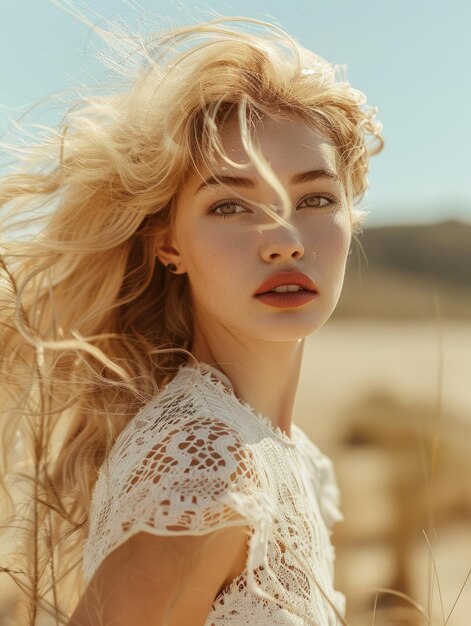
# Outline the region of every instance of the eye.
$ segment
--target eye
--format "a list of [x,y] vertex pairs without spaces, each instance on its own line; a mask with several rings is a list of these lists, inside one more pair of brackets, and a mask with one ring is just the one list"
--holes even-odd
[[[229,200],[222,200],[211,207],[210,213],[219,217],[228,217],[242,213],[248,211],[240,204],[239,200],[231,199]],[[221,209],[234,209],[238,207],[244,210],[242,211],[231,211],[233,210],[224,211]],[[220,209],[220,211],[217,210]]]
[[[330,194],[316,194],[314,195],[309,195],[302,199],[298,207],[304,208],[323,208],[332,204],[339,203],[336,197]],[[306,203],[303,207],[301,203]]]
[[[211,207],[209,213],[224,218],[249,212],[249,210],[244,207],[238,199],[225,199],[219,201]],[[298,208],[322,208],[339,203],[336,197],[330,194],[312,194],[302,199],[298,205]],[[237,212],[237,208],[242,209]]]

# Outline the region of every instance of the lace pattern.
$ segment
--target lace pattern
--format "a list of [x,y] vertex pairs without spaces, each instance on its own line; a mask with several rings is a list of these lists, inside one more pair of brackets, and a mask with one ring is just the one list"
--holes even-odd
[[84,579],[87,584],[105,557],[134,534],[144,531],[158,535],[203,534],[232,525],[247,525],[251,528],[246,567],[216,598],[205,626],[238,625],[257,622],[283,625],[306,624],[332,626],[343,622],[345,614],[345,596],[333,588],[334,549],[330,541],[331,525],[344,518],[338,509],[339,493],[332,464],[297,426],[293,425],[291,438],[246,404],[237,399],[227,378],[202,362],[199,368],[184,366],[164,389],[139,411],[119,436],[108,458],[100,470],[91,501],[89,534],[84,549]]

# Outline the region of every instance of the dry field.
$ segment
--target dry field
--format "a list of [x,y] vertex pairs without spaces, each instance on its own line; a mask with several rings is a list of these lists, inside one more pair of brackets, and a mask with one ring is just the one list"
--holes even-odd
[[[364,257],[356,245],[349,261],[341,299],[331,319],[306,342],[303,368],[293,419],[333,461],[341,491],[345,521],[334,527],[333,540],[337,550],[336,587],[347,595],[347,618],[350,626],[373,626],[374,591],[384,587],[408,596],[421,605],[419,609],[397,595],[378,593],[374,626],[469,626],[471,622],[471,577],[465,581],[471,566],[471,245],[471,225],[453,221],[422,226],[401,226],[366,229],[361,239]],[[6,596],[14,590],[0,578],[0,626],[18,626],[8,615]]]
[[[411,604],[390,594],[379,593],[375,624],[446,624],[450,626],[469,626],[471,610],[471,577],[467,582],[448,622],[446,621],[471,565],[471,322],[444,320],[440,326],[422,321],[360,321],[332,319],[306,342],[303,370],[293,418],[320,448],[333,459],[342,495],[342,510],[346,519],[334,528],[333,540],[337,550],[336,586],[347,595],[348,619],[351,626],[371,624],[375,597],[374,589],[385,587],[407,594],[420,603],[430,619],[421,618],[418,609],[406,610]],[[433,573],[431,555],[435,560],[437,574],[430,594]],[[391,599],[397,604],[391,609]]]
[[[407,594],[422,605],[430,620],[421,619],[418,609],[406,610],[410,603],[390,595],[379,593],[375,621],[376,626],[444,625],[471,565],[471,376],[471,322],[446,320],[442,325],[413,321],[331,319],[306,342],[303,367],[293,418],[320,448],[333,459],[342,496],[342,511],[347,519],[334,527],[333,540],[337,550],[336,587],[347,595],[347,618],[351,626],[371,625],[376,588],[385,587]],[[468,580],[446,626],[469,626],[471,607],[471,580]],[[9,616],[5,598],[0,603],[0,626],[16,626]],[[429,568],[431,551],[434,555],[442,601],[435,578],[432,594],[428,594],[432,572]],[[0,589],[10,594],[15,590],[3,579]],[[434,431],[438,435],[433,462]],[[396,608],[391,607],[391,598],[396,600]]]

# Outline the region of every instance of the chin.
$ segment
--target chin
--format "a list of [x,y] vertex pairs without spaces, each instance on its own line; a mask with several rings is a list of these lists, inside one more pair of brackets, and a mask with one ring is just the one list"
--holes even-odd
[[269,323],[265,323],[262,327],[257,329],[253,327],[247,333],[259,339],[269,341],[293,341],[305,338],[316,332],[328,319],[328,317],[312,314],[302,319],[293,317],[290,319],[282,319],[280,318],[273,320]]

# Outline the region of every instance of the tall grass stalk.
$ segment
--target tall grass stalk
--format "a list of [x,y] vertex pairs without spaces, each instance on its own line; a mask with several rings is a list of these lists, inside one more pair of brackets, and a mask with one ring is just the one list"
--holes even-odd
[[[372,626],[379,626],[376,622],[377,607],[379,594],[383,593],[398,597],[408,602],[411,607],[425,619],[428,626],[435,626],[433,619],[434,582],[436,581],[440,603],[441,619],[440,626],[447,626],[471,574],[471,567],[468,571],[450,610],[446,618],[438,569],[432,545],[428,537],[433,533],[435,548],[437,547],[437,540],[434,519],[434,509],[433,504],[434,484],[440,440],[439,426],[443,411],[444,352],[443,331],[443,322],[440,310],[438,294],[434,292],[434,301],[437,335],[437,364],[436,395],[432,413],[432,427],[431,448],[427,452],[424,431],[419,432],[420,425],[415,423],[419,451],[423,462],[424,475],[426,476],[427,504],[427,529],[421,529],[426,542],[429,556],[428,567],[427,609],[408,595],[400,591],[385,587],[378,587],[369,591],[375,591],[375,599],[372,614]],[[401,607],[394,607],[386,610],[386,618],[398,619]],[[416,618],[412,618],[412,624],[417,624]],[[456,626],[468,626],[463,623]],[[388,622],[393,626],[395,622]]]

